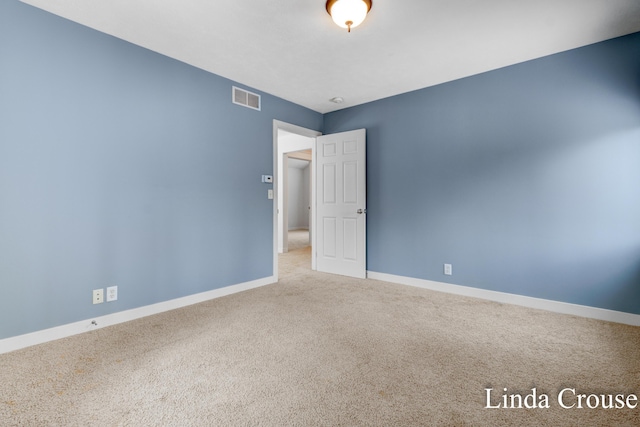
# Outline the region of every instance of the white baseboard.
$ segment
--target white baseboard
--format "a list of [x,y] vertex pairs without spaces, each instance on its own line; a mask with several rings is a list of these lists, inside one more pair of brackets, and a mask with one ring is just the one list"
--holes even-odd
[[277,282],[277,278],[274,276],[212,290],[150,305],[71,323],[48,329],[0,340],[0,354],[6,353],[27,347],[63,338],[129,321],[210,300]]
[[430,290],[477,298],[503,303],[516,305],[559,313],[631,325],[640,327],[640,315],[580,305],[519,295],[445,283],[427,280],[368,271],[367,278],[416,287]]

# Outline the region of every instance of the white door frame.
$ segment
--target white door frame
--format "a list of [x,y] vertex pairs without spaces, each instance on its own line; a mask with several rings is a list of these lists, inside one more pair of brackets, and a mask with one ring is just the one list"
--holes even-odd
[[[281,130],[314,139],[312,146],[312,159],[315,160],[315,155],[316,145],[315,138],[323,133],[273,119],[273,174],[274,178],[273,183],[274,196],[273,203],[273,275],[277,282],[278,278],[278,201],[281,196],[278,193],[278,167],[280,161],[278,153],[278,130]],[[312,185],[311,203],[312,219],[311,224],[315,224],[315,185]],[[311,177],[312,183],[315,178],[315,161],[311,161]],[[315,269],[316,258],[312,250],[312,269]],[[315,237],[316,233],[312,233],[312,248],[315,247]]]
[[[288,253],[288,224],[289,220],[288,218],[289,188],[288,165],[289,158],[288,153],[283,153],[282,158],[282,172],[281,176],[278,169],[278,178],[282,178],[283,181],[281,198],[283,202],[282,205],[282,230],[278,230],[278,239],[280,239],[280,233],[283,237],[282,247],[283,249],[283,253]],[[278,206],[280,206],[279,199],[277,201]],[[278,189],[281,187],[278,183]],[[278,221],[278,225],[280,225],[280,221]]]

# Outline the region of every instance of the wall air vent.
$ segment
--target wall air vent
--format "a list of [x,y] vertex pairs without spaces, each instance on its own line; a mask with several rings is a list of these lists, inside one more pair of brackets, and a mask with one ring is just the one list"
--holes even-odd
[[260,95],[232,86],[232,99],[233,103],[247,107],[256,110],[261,110],[261,99]]

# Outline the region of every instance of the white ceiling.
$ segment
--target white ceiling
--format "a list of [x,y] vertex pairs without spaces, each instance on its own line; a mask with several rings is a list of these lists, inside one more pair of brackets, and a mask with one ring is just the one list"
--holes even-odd
[[[373,0],[373,7],[364,23],[349,33],[334,24],[325,9],[325,0],[23,0],[21,1],[192,65],[323,113],[426,87],[631,33],[640,31],[640,0]],[[334,104],[328,100],[337,96],[345,98],[343,104]]]
[[289,158],[288,161],[288,167],[291,168],[300,169],[304,169],[308,167],[310,163],[308,160],[302,160],[293,158]]

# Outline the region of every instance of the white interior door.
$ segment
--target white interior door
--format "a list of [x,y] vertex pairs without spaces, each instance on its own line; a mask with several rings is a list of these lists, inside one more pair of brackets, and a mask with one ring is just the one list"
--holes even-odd
[[317,137],[316,154],[316,247],[316,270],[330,273],[362,278],[366,278],[366,129],[357,130]]

